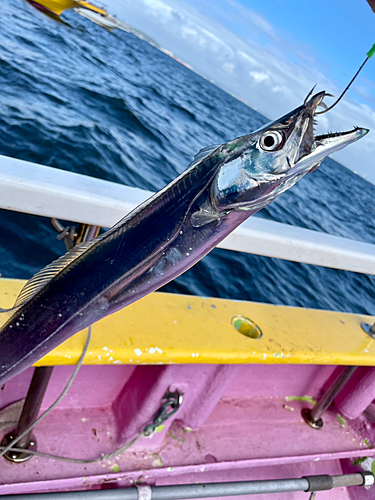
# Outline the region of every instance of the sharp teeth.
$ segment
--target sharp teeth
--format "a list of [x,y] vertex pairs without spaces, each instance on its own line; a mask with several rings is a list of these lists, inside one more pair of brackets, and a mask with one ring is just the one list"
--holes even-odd
[[[320,135],[315,138],[316,140],[320,140],[322,139],[336,137],[348,134],[353,132],[353,130],[349,130],[351,131],[340,132],[336,132],[334,133],[330,131],[326,134]],[[354,128],[354,131],[358,129],[356,128]]]

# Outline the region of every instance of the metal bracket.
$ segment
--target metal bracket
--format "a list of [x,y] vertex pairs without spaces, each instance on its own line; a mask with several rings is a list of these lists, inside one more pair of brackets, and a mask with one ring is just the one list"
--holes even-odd
[[168,389],[161,401],[162,405],[154,418],[153,422],[145,427],[143,431],[143,435],[149,437],[156,431],[158,427],[166,421],[173,415],[177,412],[181,405],[183,401],[183,394],[177,392],[170,392]]
[[372,325],[365,323],[361,323],[361,326],[364,331],[373,339],[375,339],[375,323]]
[[344,366],[337,377],[325,392],[321,398],[311,410],[307,408],[302,409],[302,416],[306,423],[315,429],[321,429],[323,426],[322,416],[332,403],[333,401],[349,380],[357,368],[357,366]]
[[323,422],[322,418],[318,418],[318,420],[313,419],[311,410],[307,408],[303,408],[301,412],[303,418],[306,423],[311,427],[315,429],[321,429],[323,426]]
[[137,483],[136,487],[138,491],[138,500],[151,500],[152,498],[152,489],[150,486],[146,485],[138,485]]

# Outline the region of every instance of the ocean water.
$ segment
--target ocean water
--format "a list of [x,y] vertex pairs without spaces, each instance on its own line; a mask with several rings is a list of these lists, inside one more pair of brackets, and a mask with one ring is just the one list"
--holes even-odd
[[[71,12],[64,14],[64,23],[58,23],[37,12],[23,0],[2,0],[0,12],[0,154],[6,155],[145,189],[159,190],[185,169],[196,152],[206,145],[222,143],[250,132],[269,120],[147,43],[126,32],[109,33]],[[165,291],[362,313],[375,314],[375,277],[216,249],[192,269],[165,287]],[[256,216],[375,244],[375,187],[331,159],[327,159],[318,170],[306,177]],[[65,251],[64,244],[56,240],[56,233],[48,219],[0,210],[0,272],[3,277],[27,278]]]

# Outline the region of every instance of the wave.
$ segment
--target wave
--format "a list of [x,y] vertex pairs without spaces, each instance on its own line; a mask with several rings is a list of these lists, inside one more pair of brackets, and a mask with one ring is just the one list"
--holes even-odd
[[[0,153],[145,189],[159,190],[184,170],[198,151],[209,144],[223,143],[257,129],[269,120],[147,43],[126,32],[109,33],[73,13],[64,14],[65,25],[53,22],[18,0],[2,0],[2,14],[9,18],[0,31],[0,45],[3,49],[0,59]],[[166,291],[354,312],[375,314],[375,277],[216,249],[192,269],[165,287]],[[273,220],[363,241],[375,243],[374,211],[375,187],[328,158],[317,171],[307,176],[257,215]],[[9,212],[1,210],[0,273],[6,277],[27,278],[64,251],[64,243],[56,241],[56,235],[48,219]]]

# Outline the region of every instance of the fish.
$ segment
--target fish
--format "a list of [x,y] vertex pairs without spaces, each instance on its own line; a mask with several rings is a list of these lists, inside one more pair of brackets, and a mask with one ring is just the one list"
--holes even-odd
[[58,345],[77,332],[149,294],[180,275],[200,260],[245,220],[270,203],[304,176],[318,167],[325,157],[362,138],[369,130],[356,127],[350,131],[314,136],[315,114],[318,106],[324,106],[323,99],[327,92],[323,91],[306,98],[304,103],[280,118],[248,134],[223,144],[206,147],[199,152],[187,169],[167,186],[134,209],[106,232],[91,241],[81,243],[34,275],[25,285],[12,308],[0,310],[0,384],[26,369]]

